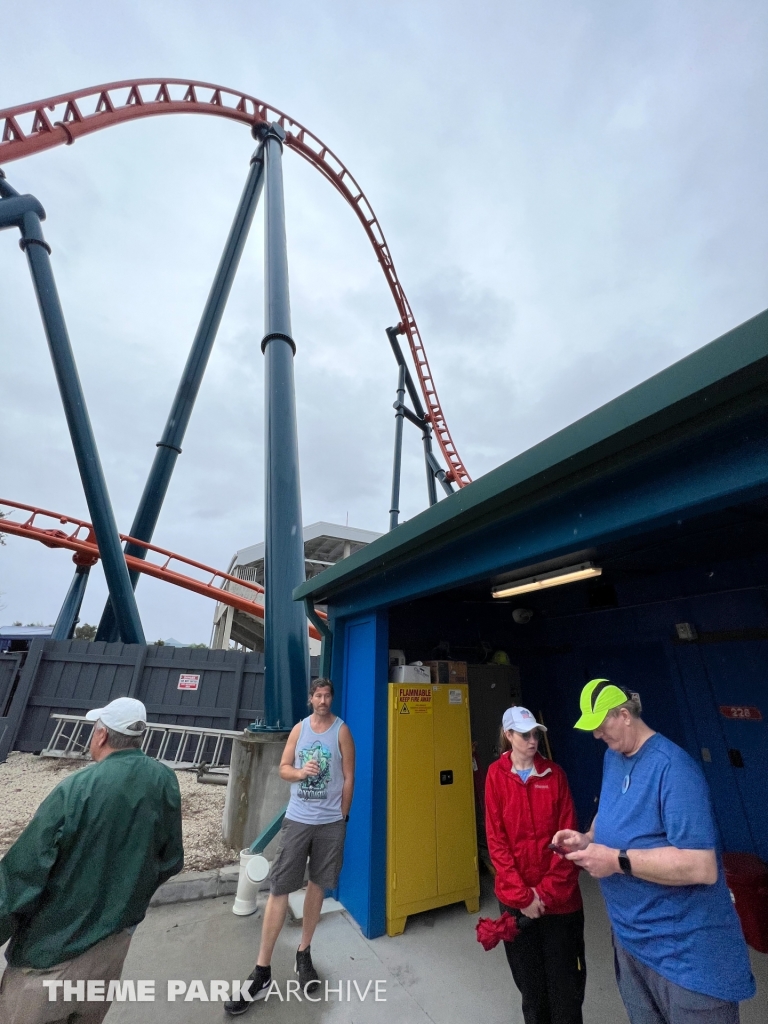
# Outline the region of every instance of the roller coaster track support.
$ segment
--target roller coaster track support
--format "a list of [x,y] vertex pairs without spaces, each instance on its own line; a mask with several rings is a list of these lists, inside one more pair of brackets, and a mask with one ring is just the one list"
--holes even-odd
[[26,254],[71,438],[111,598],[115,607],[120,633],[126,643],[145,643],[144,634],[120,543],[116,524],[57,290],[50,261],[50,248],[44,239],[41,224],[46,212],[33,196],[20,196],[2,176],[0,180],[0,229],[16,227],[21,231],[20,247]]
[[56,620],[50,639],[55,640],[66,640],[72,638],[77,624],[89,577],[90,565],[76,564],[76,570]]
[[400,498],[400,489],[404,414],[405,380],[406,368],[404,364],[398,366],[398,381],[396,401],[394,405],[395,411],[395,437],[390,509],[390,517],[389,530],[394,530],[398,524],[400,508],[399,504]]
[[[136,538],[120,534],[119,539],[126,543],[143,549],[145,557],[124,556],[129,569],[178,586],[197,594],[207,597],[259,618],[264,618],[264,604],[259,602],[258,597],[264,594],[264,587],[254,582],[244,580]],[[2,521],[2,533],[37,541],[51,548],[62,548],[74,552],[73,561],[80,566],[91,566],[98,562],[100,555],[92,524],[53,511],[1,498],[0,505],[29,514],[22,523],[6,517]],[[325,634],[327,615],[315,610],[311,622],[320,621],[320,627],[311,624],[308,633],[313,639],[322,640]],[[227,583],[252,594],[251,599],[233,590],[223,589]],[[36,521],[42,518],[53,520],[53,527],[40,527]],[[191,575],[193,570],[208,577],[207,581]],[[149,560],[149,555],[158,555],[161,560],[160,564]],[[73,526],[69,533],[60,527]],[[171,563],[180,563],[181,568],[171,567]]]
[[461,488],[470,482],[471,478],[456,449],[445,418],[416,320],[397,274],[390,250],[378,220],[363,191],[352,174],[332,150],[308,129],[281,111],[248,94],[209,83],[186,79],[156,78],[127,80],[84,89],[0,110],[0,165],[61,145],[69,145],[86,135],[131,120],[164,114],[195,113],[227,118],[253,127],[276,120],[286,133],[285,144],[314,166],[337,190],[352,208],[371,243],[396,305],[401,327],[408,339],[427,417],[448,468],[446,479]]
[[[191,416],[260,197],[264,181],[263,143],[260,143],[251,160],[248,175],[178,388],[130,530],[130,535],[146,542],[151,541]],[[118,639],[117,623],[112,604],[108,599],[98,628],[96,639],[110,641]],[[139,559],[146,556],[146,548],[128,544],[125,552]],[[139,573],[132,571],[130,576],[133,589],[137,584]]]
[[309,660],[305,611],[301,604],[293,600],[293,590],[306,580],[305,573],[293,359],[296,348],[292,335],[283,188],[282,153],[285,131],[277,124],[262,126],[266,186],[265,203],[265,332],[261,347],[265,360],[265,420],[264,443],[265,482],[265,540],[264,563],[265,602],[264,644],[265,648],[265,718],[267,726],[284,728],[300,721],[306,712]]
[[[434,505],[437,501],[435,480],[439,480],[447,495],[454,491],[447,474],[439,464],[432,451],[432,437],[429,417],[425,412],[404,358],[397,335],[402,332],[402,326],[387,328],[386,332],[398,366],[398,378],[397,397],[394,405],[396,420],[390,515],[390,531],[397,527],[399,516],[399,503],[402,451],[403,422],[406,418],[421,430],[425,461],[425,466],[429,505]],[[409,409],[404,402],[406,387],[416,412]]]

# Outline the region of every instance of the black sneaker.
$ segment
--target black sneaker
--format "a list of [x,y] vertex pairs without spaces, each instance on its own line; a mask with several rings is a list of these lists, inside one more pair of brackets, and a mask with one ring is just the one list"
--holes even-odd
[[309,946],[304,950],[297,950],[295,966],[295,973],[298,975],[300,988],[302,992],[311,991],[320,985],[319,977],[313,965]]
[[245,981],[251,983],[247,989],[251,997],[250,1001],[242,997],[242,988],[237,998],[224,1002],[224,1010],[228,1015],[233,1016],[245,1013],[253,1001],[264,998],[271,983],[271,966],[263,967],[258,965]]

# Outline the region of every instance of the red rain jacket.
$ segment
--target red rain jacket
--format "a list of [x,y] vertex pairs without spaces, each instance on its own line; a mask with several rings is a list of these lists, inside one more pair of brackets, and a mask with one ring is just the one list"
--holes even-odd
[[535,888],[548,913],[561,914],[574,912],[582,908],[577,866],[546,848],[559,829],[578,829],[576,815],[566,776],[560,767],[537,753],[534,760],[535,775],[531,773],[526,784],[511,769],[510,752],[506,752],[488,768],[485,793],[487,842],[492,862],[496,870],[495,891],[500,901],[511,908],[523,909],[532,903]]

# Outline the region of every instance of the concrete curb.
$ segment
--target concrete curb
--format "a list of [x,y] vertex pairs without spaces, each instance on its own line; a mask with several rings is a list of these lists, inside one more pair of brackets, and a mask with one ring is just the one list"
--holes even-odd
[[157,889],[150,903],[151,907],[229,895],[233,895],[237,889],[239,874],[239,864],[231,864],[218,869],[200,872],[183,872],[175,876]]

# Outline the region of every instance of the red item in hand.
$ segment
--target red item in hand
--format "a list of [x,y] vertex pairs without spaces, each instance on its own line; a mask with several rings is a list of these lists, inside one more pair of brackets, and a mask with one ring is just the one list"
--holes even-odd
[[519,933],[519,928],[516,919],[506,911],[498,919],[480,918],[476,926],[477,939],[486,951],[493,949],[501,941],[514,941]]

